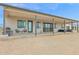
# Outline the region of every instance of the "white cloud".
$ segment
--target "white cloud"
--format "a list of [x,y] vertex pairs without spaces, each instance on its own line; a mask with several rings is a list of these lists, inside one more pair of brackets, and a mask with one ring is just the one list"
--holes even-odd
[[20,7],[24,6],[24,4],[22,3],[8,3],[8,5],[10,5]]
[[42,4],[41,3],[41,7],[39,4],[33,4],[29,3],[31,4],[27,3],[9,3],[9,5],[18,6],[16,7],[20,7],[24,8],[22,7],[30,8],[36,10],[44,9],[45,8],[55,10],[57,9],[59,4],[52,3],[44,4],[46,5]]
[[55,4],[52,3],[48,4],[45,6],[49,9],[55,10],[58,9],[59,4]]
[[16,6],[17,7],[26,8],[30,9],[39,10],[42,8],[40,7],[39,6],[35,4],[30,4],[32,3],[28,4],[30,3],[9,3],[8,5]]

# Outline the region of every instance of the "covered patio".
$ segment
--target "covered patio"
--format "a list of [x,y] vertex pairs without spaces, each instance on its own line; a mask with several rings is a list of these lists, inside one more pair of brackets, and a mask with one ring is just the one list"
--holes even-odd
[[[10,29],[13,33],[14,36],[19,35],[30,35],[31,34],[36,36],[39,35],[51,35],[62,34],[75,32],[79,32],[79,21],[75,20],[62,17],[48,14],[43,13],[30,10],[20,8],[12,6],[6,5],[2,5],[4,9],[4,19],[3,23],[4,21],[3,28],[3,33],[6,34],[6,28],[10,28]],[[18,22],[16,21],[23,21],[23,27],[22,28],[18,27]]]

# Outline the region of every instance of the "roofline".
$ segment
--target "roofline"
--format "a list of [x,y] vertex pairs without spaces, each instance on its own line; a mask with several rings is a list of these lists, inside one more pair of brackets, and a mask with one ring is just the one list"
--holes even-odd
[[40,14],[50,16],[56,17],[68,20],[77,21],[79,20],[75,20],[68,18],[58,16],[49,14],[36,11],[28,9],[26,9],[14,6],[5,4],[4,3],[0,3],[1,6],[5,6],[18,9],[31,12]]

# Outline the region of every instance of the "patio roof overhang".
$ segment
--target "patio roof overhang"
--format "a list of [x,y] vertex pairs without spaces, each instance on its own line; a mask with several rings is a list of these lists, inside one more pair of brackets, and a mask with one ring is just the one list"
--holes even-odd
[[11,16],[9,17],[13,16],[17,18],[17,17],[21,17],[22,19],[22,17],[26,19],[26,18],[29,19],[34,19],[35,21],[35,16],[37,16],[37,20],[40,21],[38,20],[42,21],[53,22],[53,18],[54,20],[54,22],[60,24],[64,24],[64,19],[66,24],[69,23],[73,22],[77,22],[79,21],[67,18],[62,17],[49,14],[39,12],[31,10],[21,8],[8,5],[4,4],[0,4],[2,6],[4,6],[4,8],[6,16]]

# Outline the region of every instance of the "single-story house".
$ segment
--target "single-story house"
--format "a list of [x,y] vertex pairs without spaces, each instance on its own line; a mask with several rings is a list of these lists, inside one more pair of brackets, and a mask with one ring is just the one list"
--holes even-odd
[[35,35],[43,33],[47,33],[50,32],[54,34],[54,33],[59,32],[64,32],[62,33],[69,32],[78,32],[79,28],[78,30],[79,27],[78,24],[78,20],[74,20],[72,19],[66,18],[59,16],[48,14],[40,12],[39,12],[32,10],[22,8],[9,5],[4,4],[0,4],[2,6],[3,6],[4,12],[3,16],[4,14],[3,25],[3,33],[6,34],[6,30],[9,29],[13,32],[13,34],[20,33],[24,32],[22,33],[34,33]]

